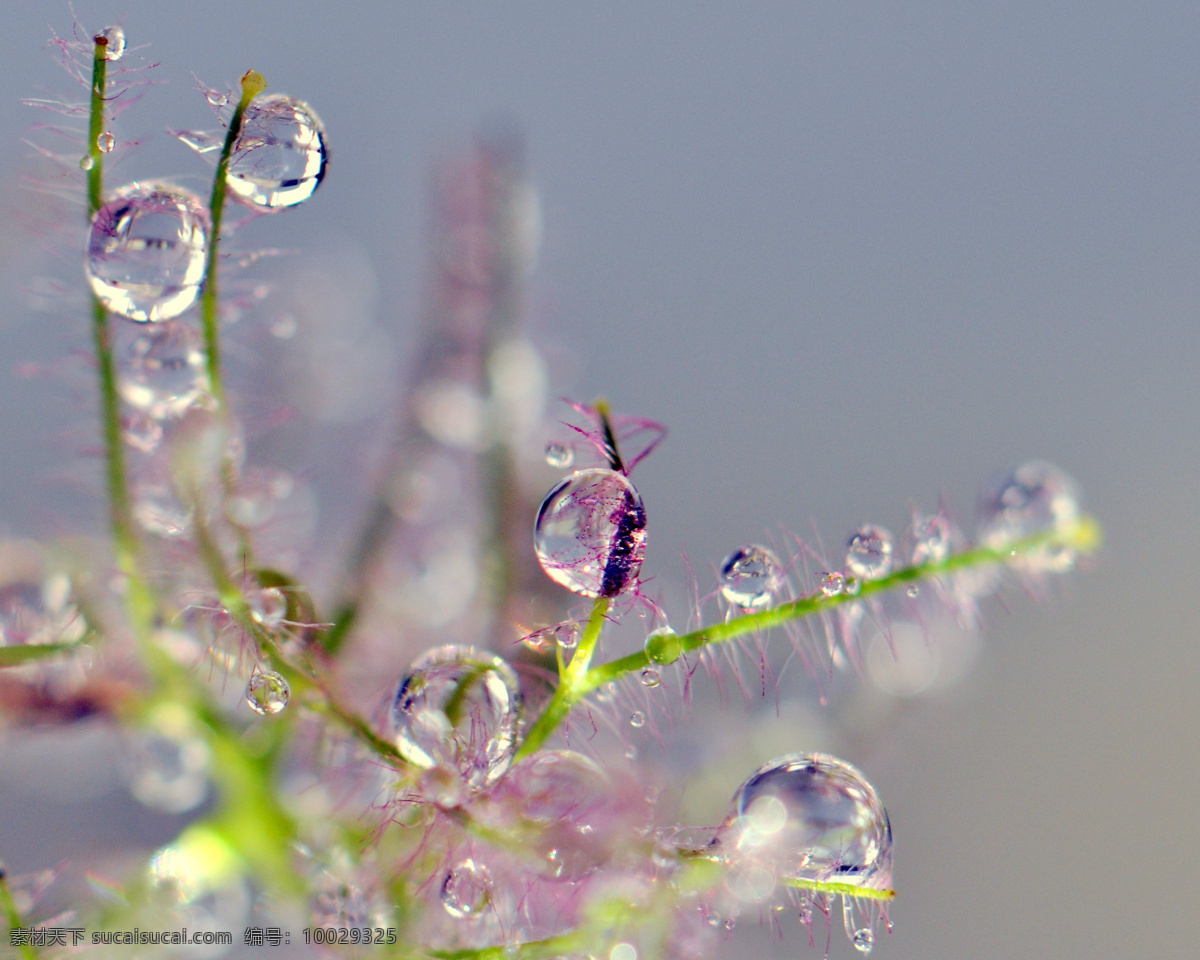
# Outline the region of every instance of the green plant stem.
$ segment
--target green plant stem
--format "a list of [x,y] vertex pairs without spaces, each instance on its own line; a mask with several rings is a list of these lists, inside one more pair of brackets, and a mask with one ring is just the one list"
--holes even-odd
[[210,214],[211,232],[208,245],[204,286],[200,299],[200,307],[206,352],[209,391],[220,408],[224,407],[223,389],[220,374],[220,359],[217,315],[218,295],[217,268],[221,228],[227,188],[227,176],[229,161],[241,131],[245,110],[253,99],[266,88],[265,80],[255,70],[248,70],[241,79],[241,94],[230,121],[214,178],[209,208]]
[[88,133],[87,155],[91,160],[91,165],[87,172],[87,193],[89,222],[100,208],[102,200],[102,162],[103,154],[99,148],[99,140],[104,128],[104,114],[107,59],[107,40],[101,36],[96,36],[94,45]]
[[[9,931],[24,926],[23,920],[8,885],[6,872],[0,866],[0,911],[3,915],[5,923]],[[27,960],[37,960],[37,952],[31,944],[21,944],[18,950],[19,955]]]

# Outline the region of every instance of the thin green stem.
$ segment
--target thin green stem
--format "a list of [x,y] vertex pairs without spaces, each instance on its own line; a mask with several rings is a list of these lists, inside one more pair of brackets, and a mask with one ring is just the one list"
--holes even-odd
[[[8,884],[6,870],[0,865],[0,911],[3,915],[5,923],[9,931],[24,927],[24,923]],[[37,952],[30,943],[22,943],[18,949],[19,955],[27,960],[37,960]]]
[[102,35],[97,35],[94,39],[93,70],[91,88],[87,151],[91,164],[87,171],[87,189],[89,222],[100,208],[102,201],[102,152],[99,146],[100,137],[104,130],[104,117],[107,57],[107,39]]
[[220,408],[224,406],[223,390],[220,374],[220,361],[217,310],[218,299],[217,268],[221,228],[227,188],[227,175],[230,157],[241,131],[245,110],[253,99],[264,90],[266,85],[261,75],[250,69],[241,77],[241,94],[231,119],[214,178],[209,208],[210,212],[211,232],[208,245],[204,286],[200,299],[200,307],[207,359],[208,389]]

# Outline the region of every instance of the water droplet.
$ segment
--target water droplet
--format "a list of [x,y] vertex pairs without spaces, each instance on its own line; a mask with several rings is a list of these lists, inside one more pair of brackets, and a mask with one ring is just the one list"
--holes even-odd
[[554,634],[557,644],[562,648],[566,650],[574,649],[577,645],[579,637],[579,631],[578,624],[574,621],[565,621],[554,628]]
[[637,751],[635,747],[629,744],[624,750],[623,754],[626,759],[631,761],[636,759],[637,755]]
[[864,954],[869,954],[873,949],[875,937],[873,932],[868,926],[855,931],[852,938],[853,945],[859,951]]
[[551,579],[576,593],[590,597],[615,597],[636,586],[645,548],[646,520],[643,504],[636,490],[624,475],[607,469],[593,468],[575,472],[550,490],[540,507],[535,526],[535,550],[539,563]]
[[941,514],[937,514],[915,518],[909,532],[911,543],[911,565],[918,566],[945,561],[950,554],[956,532],[949,520]]
[[573,446],[558,442],[549,442],[545,448],[545,459],[548,465],[557,469],[565,469],[571,467],[574,462],[575,454]]
[[641,681],[643,685],[652,688],[658,687],[661,682],[661,674],[657,669],[651,668],[646,668],[641,671]]
[[629,720],[630,725],[635,728],[640,728],[644,726],[646,722],[646,716],[641,710],[636,710],[631,713]]
[[271,335],[278,339],[285,340],[291,339],[297,331],[297,321],[294,315],[286,314],[272,321],[270,328]]
[[0,545],[0,560],[8,566],[9,579],[0,585],[0,646],[31,645],[79,640],[86,631],[86,626],[77,608],[71,601],[71,582],[63,573],[43,577],[40,558],[16,547]]
[[213,89],[205,91],[205,96],[208,103],[215,107],[221,107],[229,104],[229,95]]
[[143,733],[134,738],[126,760],[129,790],[133,797],[145,806],[165,813],[178,814],[195,808],[204,800],[208,791],[209,750],[203,741],[187,733],[182,722],[175,722],[174,716],[154,733]]
[[846,563],[847,569],[857,577],[864,580],[878,579],[887,575],[892,570],[893,556],[893,539],[889,531],[878,525],[864,525],[849,538],[847,545]]
[[419,768],[437,767],[455,772],[470,789],[478,790],[494,782],[508,767],[515,751],[519,720],[518,680],[509,665],[499,658],[470,647],[447,646],[432,650],[416,661],[399,684],[390,712],[398,750],[405,759]]
[[97,148],[103,153],[109,153],[114,149],[115,143],[115,136],[109,131],[102,131],[97,138]]
[[768,606],[783,583],[783,571],[781,563],[772,551],[762,546],[751,544],[736,550],[725,559],[720,569],[720,591],[727,601],[743,610],[757,610]]
[[682,654],[682,648],[678,635],[668,625],[652,631],[646,638],[644,648],[647,658],[653,663],[664,665],[672,663]]
[[135,521],[147,532],[170,540],[183,537],[191,530],[193,511],[182,503],[168,484],[150,479],[135,482],[132,487],[132,511]]
[[311,922],[314,927],[367,927],[372,925],[372,913],[370,900],[360,887],[353,883],[339,881],[332,877],[327,877],[321,888],[313,899],[311,910]]
[[118,61],[123,57],[126,47],[126,39],[123,29],[118,26],[111,26],[101,31],[96,38],[97,43],[103,38],[105,45],[104,59],[110,62]]
[[128,344],[118,348],[118,391],[126,404],[156,420],[180,416],[203,398],[207,398],[205,360],[198,331],[188,323],[170,321],[149,327],[132,328],[136,334]]
[[250,708],[260,715],[264,716],[278,714],[286,707],[290,697],[290,686],[284,677],[273,671],[255,672],[248,682],[245,698]]
[[767,865],[778,878],[836,882],[879,889],[887,887],[891,878],[891,830],[887,815],[874,789],[853,766],[825,754],[789,755],[762,766],[736,792],[730,812],[718,832],[715,843],[728,862],[735,866],[748,862]]
[[626,942],[618,942],[611,949],[609,955],[609,960],[638,960],[638,952],[636,948],[633,944]]
[[909,598],[915,598],[919,596],[920,590],[919,586],[915,584],[907,586],[906,593]]
[[287,600],[284,594],[278,587],[268,587],[260,590],[252,588],[247,591],[246,601],[252,618],[257,622],[268,629],[274,629],[280,625],[286,616],[287,608]]
[[846,581],[844,575],[840,572],[826,572],[818,575],[818,582],[821,593],[826,597],[832,597],[840,595],[846,591]]
[[108,310],[138,322],[156,322],[177,317],[195,303],[204,275],[209,225],[206,211],[196,197],[168,186],[134,183],[120,189],[97,211],[90,228],[84,269],[94,294]]
[[83,171],[90,171],[94,165],[94,159],[90,154],[86,154],[80,158],[79,165]]
[[844,591],[846,595],[855,596],[859,594],[861,590],[862,581],[857,578],[846,578],[844,582]]
[[468,919],[479,915],[490,902],[492,882],[488,870],[469,858],[461,862],[447,873],[442,884],[440,898],[447,913],[458,919]]
[[[1069,529],[1078,522],[1081,514],[1079,485],[1068,474],[1045,462],[1033,461],[994,478],[979,499],[978,540],[983,545],[999,551],[1007,550],[1016,543],[1038,534]],[[1020,565],[1031,572],[1062,572],[1071,568],[1076,558],[1075,551],[1066,545],[1047,544],[1020,557]]]
[[245,204],[261,211],[268,212],[299,204],[311,196],[326,175],[327,159],[323,126],[307,103],[279,94],[256,98],[246,109],[241,130],[229,161],[227,181],[230,193]]

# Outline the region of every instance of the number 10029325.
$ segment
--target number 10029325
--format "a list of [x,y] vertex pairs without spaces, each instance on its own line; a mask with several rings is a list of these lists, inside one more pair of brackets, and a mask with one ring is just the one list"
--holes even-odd
[[359,944],[364,945],[397,943],[397,930],[393,927],[384,928],[350,927],[319,927],[315,928],[305,928],[303,932],[305,944]]

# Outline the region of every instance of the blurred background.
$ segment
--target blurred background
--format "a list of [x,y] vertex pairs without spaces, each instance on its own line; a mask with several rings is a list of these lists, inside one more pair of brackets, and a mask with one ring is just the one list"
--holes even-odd
[[[273,89],[307,99],[326,123],[332,156],[328,180],[306,208],[247,226],[243,244],[292,250],[259,274],[295,291],[296,343],[283,345],[286,294],[268,294],[242,340],[245,390],[267,383],[307,410],[306,430],[250,436],[252,453],[306,477],[318,503],[316,543],[337,542],[363,500],[365,474],[344,466],[346,443],[376,451],[412,356],[426,278],[427,189],[436,163],[482,130],[522,130],[526,169],[541,198],[542,252],[524,300],[528,332],[546,356],[553,395],[607,396],[618,412],[657,419],[672,433],[635,476],[651,522],[645,573],[668,607],[683,600],[684,552],[701,575],[739,544],[794,533],[835,547],[863,520],[903,530],[914,506],[933,511],[942,497],[970,530],[976,491],[995,471],[1041,457],[1076,476],[1107,534],[1104,553],[1043,605],[1015,593],[987,607],[983,646],[969,675],[936,696],[884,698],[865,685],[828,716],[816,702],[731,703],[707,724],[712,804],[698,787],[687,813],[716,818],[741,779],[773,753],[827,748],[862,768],[888,805],[896,837],[894,933],[880,937],[874,957],[1124,957],[1186,954],[1199,939],[1195,797],[1200,785],[1200,647],[1198,643],[1200,316],[1200,6],[1188,3],[690,3],[294,3],[212,0],[202,6],[75,0],[73,13],[89,32],[118,22],[155,83],[120,118],[110,183],[164,175],[202,191],[209,169],[164,130],[215,126],[197,83],[224,88],[253,66]],[[18,103],[29,96],[82,98],[46,41],[73,29],[67,4],[41,1],[8,8],[0,103],[0,193],[9,215],[0,230],[1,533],[45,540],[99,521],[98,464],[78,456],[95,441],[85,368],[57,369],[89,343],[84,311],[72,326],[33,277],[79,256],[45,226],[46,196],[25,190],[23,176],[56,188],[21,137],[55,118]],[[99,749],[76,737],[10,730],[0,746],[0,854],[14,872],[50,866],[83,850],[165,842],[178,821],[137,812]],[[727,956],[806,955],[798,927],[779,940],[745,922],[724,951]],[[314,351],[321,369],[272,365],[292,347]],[[833,956],[853,955],[835,927]]]

